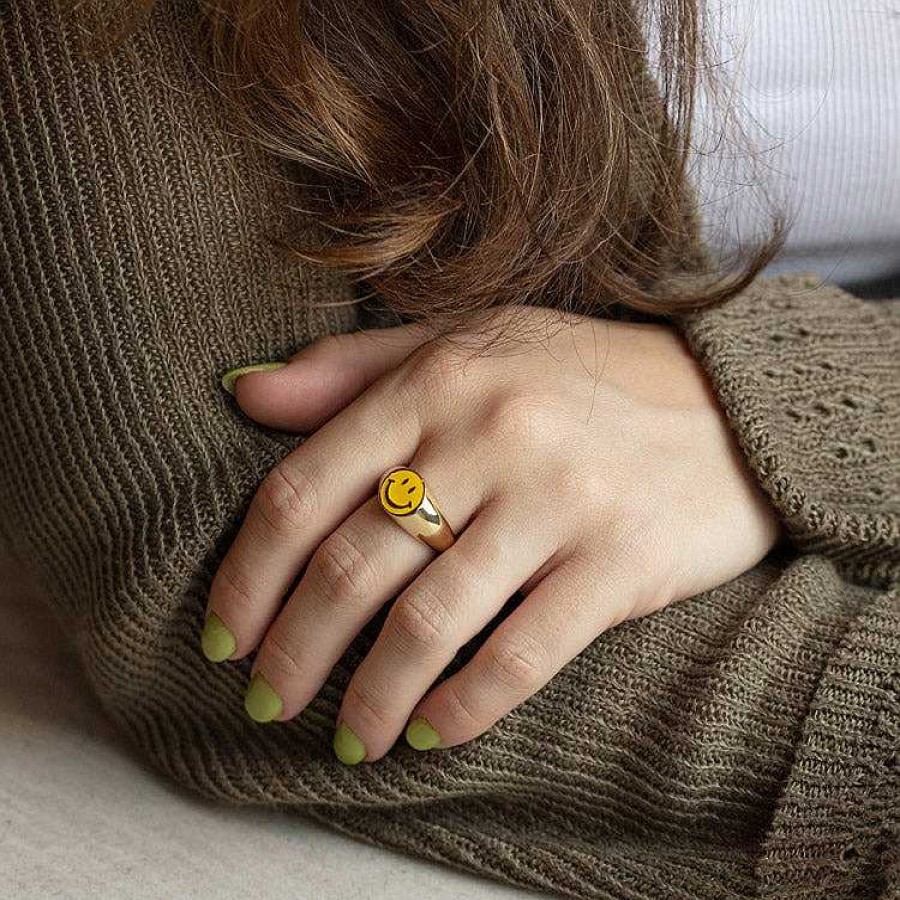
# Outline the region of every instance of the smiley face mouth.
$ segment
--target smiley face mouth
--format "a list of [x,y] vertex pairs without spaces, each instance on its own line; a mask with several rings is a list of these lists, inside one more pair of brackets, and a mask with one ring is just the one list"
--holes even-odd
[[[391,496],[391,488],[396,482],[392,475],[388,478],[383,491],[383,496],[388,506],[397,511],[411,510],[414,505],[411,500],[404,504],[399,504],[394,501]],[[409,479],[405,478],[400,484],[406,484]]]

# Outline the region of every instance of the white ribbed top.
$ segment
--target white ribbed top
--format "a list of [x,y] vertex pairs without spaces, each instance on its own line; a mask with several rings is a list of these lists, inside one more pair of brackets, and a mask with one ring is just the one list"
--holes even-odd
[[900,0],[729,0],[709,5],[710,23],[725,79],[733,92],[734,112],[757,155],[752,159],[746,144],[732,136],[723,142],[722,111],[703,96],[698,113],[694,178],[701,197],[707,235],[717,246],[731,247],[742,238],[751,238],[761,222],[760,180],[778,206],[793,219],[786,255],[773,265],[776,270],[809,269],[838,284],[900,273]]

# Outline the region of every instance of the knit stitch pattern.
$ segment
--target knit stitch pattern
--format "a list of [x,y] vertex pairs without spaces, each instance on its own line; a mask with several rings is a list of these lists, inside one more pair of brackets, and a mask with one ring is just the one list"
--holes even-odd
[[727,584],[605,633],[531,698],[472,743],[422,755],[401,743],[375,764],[346,768],[333,757],[330,740],[344,687],[378,633],[379,617],[354,642],[310,706],[291,722],[256,724],[241,705],[251,659],[212,665],[202,656],[199,640],[209,583],[262,477],[300,440],[250,423],[217,385],[227,367],[286,355],[323,335],[358,327],[354,296],[346,280],[277,255],[267,237],[315,227],[299,215],[286,168],[234,136],[216,94],[192,60],[190,3],[163,3],[123,49],[97,60],[86,58],[50,0],[15,0],[0,16],[0,528],[12,551],[39,570],[45,592],[64,621],[96,694],[137,753],[177,783],[226,803],[287,806],[364,839],[549,893],[591,898],[895,898],[900,887],[898,534],[900,530],[900,316],[896,303],[872,304],[802,276],[761,281],[722,307],[685,317],[677,323],[709,377],[752,471],[785,521],[788,537],[755,568]]

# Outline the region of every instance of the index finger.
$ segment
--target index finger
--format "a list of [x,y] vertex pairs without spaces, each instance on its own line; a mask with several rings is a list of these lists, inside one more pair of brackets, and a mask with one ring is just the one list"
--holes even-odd
[[[245,413],[260,423],[289,432],[308,432],[314,430],[345,407],[382,376],[397,367],[409,353],[425,341],[427,334],[422,324],[413,323],[384,329],[372,329],[333,334],[314,342],[292,356],[286,365],[273,371],[247,374],[239,378],[233,390],[238,403]],[[297,404],[298,396],[304,400]]]
[[376,490],[377,480],[386,469],[411,459],[421,439],[421,419],[418,409],[412,408],[410,392],[395,375],[388,375],[376,383],[283,459],[268,473],[253,498],[241,527],[214,577],[209,596],[203,644],[205,654],[215,661],[244,656],[259,643],[289,589],[318,545]]

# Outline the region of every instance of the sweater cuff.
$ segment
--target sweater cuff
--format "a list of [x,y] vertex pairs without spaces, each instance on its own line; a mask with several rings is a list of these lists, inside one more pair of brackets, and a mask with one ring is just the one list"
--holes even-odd
[[864,301],[809,274],[760,279],[725,304],[676,317],[674,323],[708,376],[751,469],[782,518],[788,539],[801,551],[828,555],[852,579],[884,587],[898,577],[900,566],[900,354],[900,309],[895,302]]

